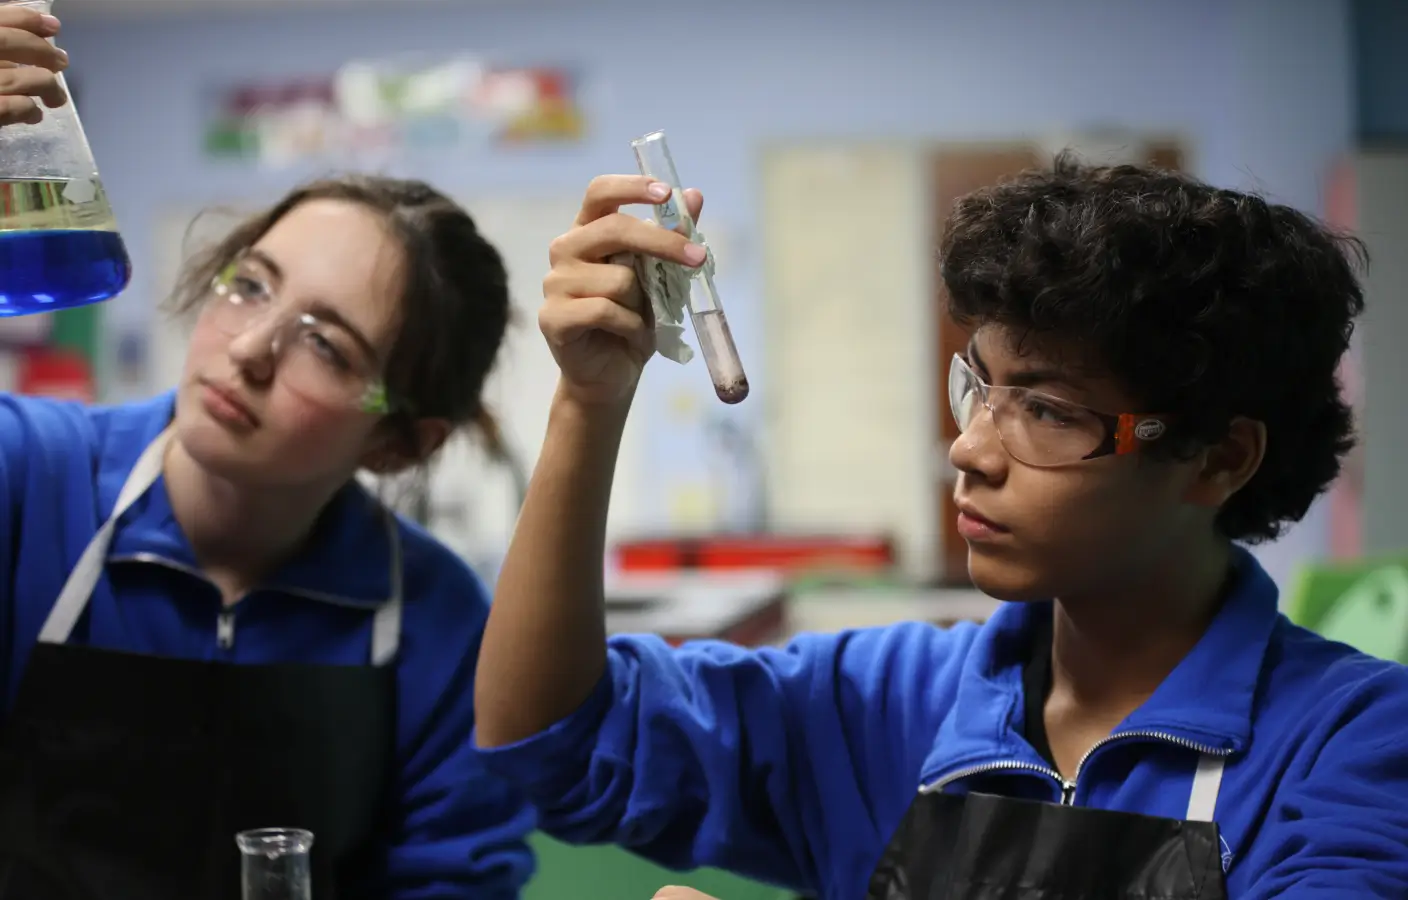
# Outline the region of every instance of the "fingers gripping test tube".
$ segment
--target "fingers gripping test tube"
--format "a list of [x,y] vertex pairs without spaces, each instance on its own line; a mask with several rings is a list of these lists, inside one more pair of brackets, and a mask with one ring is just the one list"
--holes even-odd
[[683,188],[675,168],[663,131],[656,131],[631,141],[641,174],[669,185],[672,190],[670,199],[653,206],[654,219],[662,227],[678,231],[707,250],[706,262],[695,270],[686,269],[691,278],[688,304],[695,333],[717,395],[723,403],[736,404],[748,397],[749,383],[713,282],[714,257],[703,236],[697,229],[683,196]]

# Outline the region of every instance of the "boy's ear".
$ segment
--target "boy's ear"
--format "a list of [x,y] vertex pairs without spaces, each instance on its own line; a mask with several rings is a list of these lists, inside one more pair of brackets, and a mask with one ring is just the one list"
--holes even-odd
[[1256,474],[1265,456],[1266,444],[1266,429],[1263,422],[1239,416],[1231,422],[1223,439],[1205,449],[1201,455],[1200,469],[1185,498],[1187,502],[1210,508],[1220,508]]

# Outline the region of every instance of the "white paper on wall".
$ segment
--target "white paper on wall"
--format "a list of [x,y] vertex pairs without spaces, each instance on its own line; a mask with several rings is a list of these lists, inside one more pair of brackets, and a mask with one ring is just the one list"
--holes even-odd
[[935,564],[935,490],[930,468],[934,409],[932,247],[922,150],[909,144],[814,144],[776,148],[763,158],[762,224],[766,262],[765,329],[769,377],[765,443],[769,511],[779,529],[813,533],[885,533],[895,536],[905,563],[916,575],[928,576]]

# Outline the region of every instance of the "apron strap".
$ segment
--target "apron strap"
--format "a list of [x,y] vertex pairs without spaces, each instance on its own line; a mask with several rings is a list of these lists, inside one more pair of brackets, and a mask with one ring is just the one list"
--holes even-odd
[[1205,754],[1200,757],[1194,777],[1185,820],[1200,822],[1214,822],[1214,815],[1225,765],[1225,756]]
[[383,509],[383,515],[391,551],[390,574],[391,593],[386,602],[379,607],[374,615],[372,637],[371,662],[374,666],[386,665],[393,660],[399,647],[401,624],[403,581],[401,543],[398,523],[394,514],[388,509]]
[[174,430],[169,426],[144,450],[121,489],[112,513],[88,544],[71,572],[38,636],[39,643],[61,644],[66,642],[73,628],[85,609],[90,597],[102,574],[118,519],[155,483],[162,471],[165,453]]
[[[90,541],[72,570],[37,637],[40,643],[65,644],[83,612],[103,572],[118,520],[161,476],[165,452],[175,431],[169,426],[142,453],[122,487],[112,513]],[[371,664],[381,666],[393,661],[400,642],[403,585],[402,554],[399,527],[394,515],[389,510],[383,512],[391,551],[391,595],[374,613],[371,655]]]

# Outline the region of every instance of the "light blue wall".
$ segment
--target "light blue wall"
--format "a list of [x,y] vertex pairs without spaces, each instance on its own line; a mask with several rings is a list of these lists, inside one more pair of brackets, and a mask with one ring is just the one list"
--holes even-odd
[[[582,147],[426,159],[419,174],[465,196],[488,189],[575,190],[597,172],[632,169],[627,140],[645,130],[666,127],[685,176],[709,194],[709,217],[745,247],[720,281],[744,355],[757,361],[760,254],[747,246],[757,233],[755,151],[761,141],[802,136],[1001,138],[1084,124],[1116,123],[1185,134],[1197,173],[1215,182],[1259,186],[1284,200],[1317,209],[1325,168],[1352,138],[1349,20],[1341,0],[878,0],[724,0],[676,5],[600,0],[594,3],[401,5],[262,14],[258,19],[176,18],[116,24],[70,20],[65,35],[83,91],[84,121],[136,260],[152,259],[151,230],[162,209],[241,196],[273,196],[297,177],[212,164],[201,156],[202,91],[225,79],[325,73],[348,58],[416,51],[481,51],[507,61],[578,65],[587,77],[593,134]],[[139,268],[132,290],[107,313],[113,323],[143,321],[153,306],[150,272]],[[1317,520],[1286,540],[1286,557],[1324,544],[1324,528]],[[650,440],[660,458],[672,457],[672,435],[662,432]],[[683,375],[653,369],[648,392]],[[755,415],[761,404],[743,404],[737,415]],[[766,390],[766,373],[755,363],[755,381]]]

